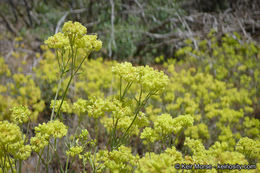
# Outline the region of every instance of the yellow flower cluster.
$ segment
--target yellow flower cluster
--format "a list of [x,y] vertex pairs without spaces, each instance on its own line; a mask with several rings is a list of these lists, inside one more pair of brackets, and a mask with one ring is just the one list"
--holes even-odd
[[202,123],[195,125],[187,128],[185,131],[185,136],[192,137],[190,138],[197,139],[208,140],[210,136],[207,125],[203,123]]
[[[0,121],[0,132],[1,130],[0,137],[1,135],[0,141],[1,147],[9,146],[10,150],[12,150],[10,146],[15,145],[18,141],[22,140],[22,134],[19,127],[16,125],[12,123],[10,123],[6,121]],[[2,148],[1,151],[2,153],[4,150],[4,148]]]
[[95,35],[86,35],[88,29],[78,22],[67,21],[63,26],[62,31],[63,33],[60,32],[48,38],[45,42],[50,48],[59,49],[65,51],[63,50],[69,49],[69,47],[75,46],[78,48],[82,48],[86,50],[87,52],[96,51],[100,50],[102,46],[102,42],[99,40],[97,40],[97,36]]
[[[123,146],[121,146],[117,149],[119,150],[116,150],[109,152],[106,150],[100,150],[97,154],[95,164],[99,169],[98,170],[99,172],[103,171],[118,172],[126,173],[128,172],[132,172],[134,169],[138,164],[139,156],[136,156],[132,155],[131,150],[130,148]],[[99,164],[103,163],[102,164],[102,165]]]
[[21,106],[17,106],[19,107],[14,107],[10,110],[12,111],[11,118],[12,122],[16,123],[17,124],[22,124],[27,122],[30,117],[31,113],[31,111],[27,108],[29,107]]
[[25,160],[28,159],[31,155],[32,149],[30,145],[25,145],[22,143],[21,143],[17,152],[15,155],[16,158],[21,160]]
[[9,76],[11,75],[10,68],[9,70],[7,63],[6,65],[5,61],[3,57],[0,57],[0,76],[4,75]]
[[[122,131],[120,132],[125,132],[126,130],[129,126],[133,120],[133,115],[131,116],[126,116],[119,119],[118,120],[117,125],[115,119],[113,122],[113,118],[107,117],[107,116],[102,118],[101,121],[101,122],[108,131],[111,132],[116,125],[117,130]],[[129,131],[129,135],[138,135],[141,128],[147,125],[148,125],[149,121],[148,123],[147,117],[144,116],[144,114],[140,113],[137,117],[136,121],[133,125],[130,132]]]
[[86,35],[82,37],[76,44],[78,44],[78,47],[81,48],[88,50],[90,50],[99,51],[102,47],[102,42],[99,40],[97,40],[97,35]]
[[[231,148],[235,146],[236,142],[244,133],[251,134],[254,138],[258,138],[258,132],[256,120],[249,120],[245,115],[252,113],[252,100],[247,90],[243,89],[238,90],[234,85],[215,79],[214,76],[204,72],[196,72],[195,68],[190,68],[187,70],[182,70],[178,71],[175,69],[174,62],[169,62],[164,64],[170,76],[169,77],[170,81],[163,97],[152,97],[153,104],[146,108],[146,111],[149,117],[152,122],[156,121],[156,114],[166,112],[172,115],[185,114],[190,114],[194,120],[194,126],[186,128],[184,135],[196,139],[203,140],[204,142],[209,140],[218,141],[216,140],[224,141],[228,140]],[[237,123],[244,120],[244,117],[248,128],[242,129],[242,125]],[[146,132],[153,136],[153,140],[155,140],[154,133],[148,128]],[[216,129],[219,133],[213,133]],[[233,134],[234,131],[239,132]]]
[[61,138],[67,134],[67,128],[63,123],[58,120],[54,120],[56,121],[50,121],[46,124],[47,123],[40,124],[36,127],[35,128],[35,133],[36,133],[35,137],[32,137],[30,142],[31,142],[32,149],[36,152],[40,152],[43,148],[49,144],[50,137],[51,138]]
[[87,110],[87,104],[88,104],[86,100],[82,99],[78,99],[77,101],[73,103],[73,107],[72,108],[74,113],[78,115],[79,117],[83,112],[84,114]]
[[229,33],[222,37],[220,41],[216,37],[217,33],[213,30],[214,31],[210,32],[207,38],[203,40],[198,40],[199,49],[194,48],[193,44],[191,40],[186,41],[187,46],[178,50],[176,56],[183,58],[186,64],[197,67],[199,71],[205,72],[211,74],[218,79],[223,81],[227,81],[236,85],[240,85],[240,88],[245,88],[249,93],[252,98],[254,98],[254,102],[256,102],[256,96],[260,96],[260,90],[253,86],[258,86],[260,82],[259,78],[260,74],[259,68],[259,55],[258,53],[260,49],[259,45],[253,42],[244,42],[241,37],[238,33]]
[[104,100],[100,98],[93,100],[87,108],[88,112],[88,116],[96,118],[103,117],[107,111],[109,114],[110,112],[112,113],[112,117],[118,119],[129,115],[132,113],[130,108],[128,106],[124,106],[123,103],[116,99],[111,99]]
[[59,33],[55,34],[55,35],[48,38],[49,39],[45,41],[45,45],[46,44],[51,48],[57,49],[61,48],[65,48],[65,47],[69,46],[69,41],[68,37],[65,37],[63,33]]
[[[213,166],[219,164],[248,164],[248,161],[246,160],[244,155],[238,152],[230,151],[228,149],[228,144],[224,142],[225,143],[221,143],[217,142],[208,149],[210,150],[206,150],[204,146],[201,142],[202,141],[187,138],[185,141],[185,145],[189,148],[191,152],[190,153],[191,156],[186,155],[183,163],[196,164],[198,163],[207,165],[210,164]],[[218,171],[214,168],[210,169],[212,170],[208,170],[208,172],[216,172]],[[253,172],[256,170],[246,170],[249,172]]]
[[127,62],[125,62],[112,67],[112,72],[117,75],[118,75],[123,79],[128,82],[134,82],[140,84],[144,91],[153,92],[161,91],[165,89],[169,81],[168,76],[166,76],[163,72],[159,72],[148,66],[145,66],[133,67],[131,63]]
[[163,172],[172,173],[176,173],[179,171],[174,167],[176,163],[184,163],[182,156],[182,154],[173,147],[171,148],[167,148],[164,152],[160,154],[153,153],[146,153],[145,156],[140,159],[139,164],[136,171],[134,172],[141,173],[154,173]]
[[99,97],[103,97],[116,90],[116,88],[118,85],[113,79],[113,75],[111,71],[111,68],[114,63],[113,61],[106,61],[101,58],[101,57],[94,60],[93,59],[87,60],[85,62],[82,66],[82,73],[78,76],[78,80],[75,85],[76,89],[76,91],[80,97],[95,97],[93,96]]
[[161,140],[165,138],[166,136],[171,135],[174,133],[175,135],[179,135],[182,130],[193,125],[194,120],[193,119],[190,115],[181,115],[175,118],[172,118],[171,115],[167,114],[163,114],[160,116],[154,121],[154,128],[146,127],[141,134],[141,139],[145,139],[144,143],[146,144],[148,140],[149,143],[156,141],[154,140]]
[[20,129],[16,124],[10,123],[6,121],[0,121],[0,157],[4,157],[5,156],[10,157],[11,155],[15,158],[14,159],[26,160],[31,154],[31,146],[27,145],[24,144],[23,134],[22,133]]
[[91,103],[93,100],[93,103],[87,106],[88,116],[95,118],[103,117],[105,115],[105,111],[108,111],[109,109],[109,105],[107,105],[111,102],[102,99],[100,98],[98,99],[92,100]]
[[81,146],[72,146],[74,147],[70,147],[68,151],[66,151],[66,155],[72,157],[76,157],[74,156],[78,155],[83,151],[83,147]]
[[218,137],[218,141],[227,142],[230,150],[232,150],[234,147],[236,143],[236,140],[235,136],[236,138],[235,133],[234,135],[230,127],[230,126],[225,127],[224,124],[221,128],[220,126],[221,132]]
[[236,145],[236,150],[241,153],[245,155],[246,157],[250,159],[250,161],[253,160],[257,159],[260,160],[260,142],[258,141],[253,140],[247,137],[243,137],[245,138],[241,138]]
[[[71,107],[67,101],[63,101],[63,103],[61,107],[61,112],[67,113],[71,113],[72,109],[71,111]],[[55,105],[54,104],[54,100],[52,100],[51,103],[50,108],[52,109],[54,106],[54,111],[57,112],[59,107],[61,103],[61,100],[56,100]]]
[[26,75],[19,73],[18,74],[14,74],[12,77],[14,82],[12,83],[8,83],[7,86],[9,87],[9,91],[11,96],[16,99],[16,103],[13,104],[16,105],[22,105],[30,107],[33,110],[31,114],[31,120],[35,122],[37,120],[39,113],[39,112],[43,111],[43,110],[45,106],[41,96],[41,91],[40,89],[34,81],[31,75],[24,76]]
[[245,117],[243,124],[243,125],[245,128],[245,132],[247,136],[253,139],[255,139],[260,140],[260,120],[259,120],[255,118],[253,118]]
[[80,135],[79,138],[81,141],[87,141],[89,138],[89,133],[87,129],[83,129],[85,130],[82,130]]
[[78,22],[75,22],[70,21],[66,22],[63,26],[62,31],[66,36],[75,35],[75,37],[79,38],[83,37],[83,35],[87,33],[87,28],[83,26],[83,25]]
[[76,156],[83,161],[84,164],[84,166],[91,155],[91,153],[90,153],[86,150],[96,146],[96,140],[92,140],[90,137],[89,133],[87,129],[83,129],[80,134],[71,135],[70,138],[71,141],[68,146],[70,148],[66,151],[66,155],[69,157],[75,158]]
[[[36,74],[37,80],[46,84],[51,85],[51,84],[54,85],[53,83],[56,82],[59,72],[58,66],[58,62],[56,61],[55,60],[55,54],[49,49],[48,49],[46,45],[45,46],[41,46],[42,51],[44,52],[42,56],[43,56],[43,58],[39,60],[39,65],[35,68],[33,69]],[[52,90],[52,89],[53,88],[49,89]],[[54,88],[56,88],[55,86]]]
[[198,140],[187,138],[185,141],[184,145],[188,146],[191,151],[192,151],[193,155],[198,156],[206,156],[206,151],[204,145]]
[[[115,98],[110,98],[103,100],[105,99],[97,98],[98,99],[93,98],[93,99],[87,107],[88,115],[90,117],[92,117],[96,119],[101,118],[100,121],[109,132],[110,132],[115,128],[123,132],[126,130],[133,120],[134,119],[134,115],[132,111],[132,107],[131,106],[132,102],[126,103],[128,102],[122,102]],[[130,133],[131,134],[138,134],[139,132],[139,128],[143,127],[148,124],[148,122],[147,118],[144,114],[140,112],[137,117],[133,127]]]

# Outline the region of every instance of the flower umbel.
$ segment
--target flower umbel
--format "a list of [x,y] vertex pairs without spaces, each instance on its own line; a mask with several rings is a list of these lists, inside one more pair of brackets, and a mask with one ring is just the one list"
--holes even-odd
[[31,111],[27,108],[29,107],[21,106],[16,106],[18,107],[14,107],[10,110],[12,111],[11,118],[11,119],[14,123],[19,124],[26,123],[28,121],[30,114],[31,116]]
[[61,138],[67,134],[67,128],[63,123],[58,120],[54,120],[56,121],[49,121],[46,125],[46,123],[41,124],[36,127],[35,128],[35,133],[36,133],[35,137],[32,137],[31,140],[32,149],[36,152],[38,152],[42,149],[49,144],[49,141],[51,137],[55,138]]

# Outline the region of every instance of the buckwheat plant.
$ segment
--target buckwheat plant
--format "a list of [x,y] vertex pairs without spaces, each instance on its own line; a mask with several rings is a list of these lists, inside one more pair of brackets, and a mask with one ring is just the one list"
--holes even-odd
[[[119,77],[118,93],[105,99],[101,98],[92,99],[89,103],[87,107],[88,116],[96,119],[100,119],[100,121],[104,126],[110,135],[109,137],[110,149],[112,150],[117,149],[120,145],[125,144],[128,140],[130,136],[137,135],[142,127],[147,126],[149,122],[142,110],[144,108],[151,96],[157,95],[163,91],[166,87],[169,81],[168,76],[163,73],[162,71],[160,72],[148,66],[140,66],[134,67],[129,61],[124,63],[119,63],[112,67],[112,73]],[[132,94],[131,89],[134,90],[134,95]]]
[[[55,49],[56,55],[57,60],[59,65],[59,80],[58,89],[57,89],[52,108],[51,120],[55,119],[54,112],[57,98],[59,92],[61,88],[61,83],[67,72],[70,77],[64,92],[63,92],[61,101],[59,104],[56,114],[60,116],[60,111],[70,85],[73,79],[78,72],[85,60],[87,59],[91,52],[100,50],[102,46],[102,42],[99,40],[97,40],[97,35],[87,35],[87,28],[78,22],[69,21],[64,24],[62,31],[48,38],[45,42],[49,47]],[[80,54],[79,52],[85,52]]]
[[27,159],[31,154],[31,147],[30,145],[26,145],[26,140],[20,129],[18,125],[11,123],[7,121],[0,121],[0,132],[1,130],[0,137],[0,167],[3,172],[9,172],[7,171],[11,169],[11,173],[16,172],[16,163],[19,162],[19,167],[18,169],[20,173],[21,171],[22,165],[22,161]]
[[192,126],[194,121],[192,116],[190,115],[179,115],[178,117],[174,118],[169,114],[163,114],[160,116],[158,116],[154,122],[154,128],[148,127],[145,128],[141,134],[141,139],[144,139],[144,144],[150,144],[150,145],[156,141],[161,140],[162,140],[164,144],[170,143],[172,139],[172,135],[170,134],[174,133],[175,137],[174,140],[176,145],[178,141],[178,138],[181,134],[182,131],[188,127]]
[[31,113],[29,109],[27,108],[29,107],[21,106],[17,106],[19,107],[14,107],[10,110],[12,111],[11,118],[12,122],[14,122],[16,124],[22,124],[28,122],[28,121],[30,118]]
[[[163,91],[166,87],[169,81],[168,76],[163,73],[162,71],[160,72],[148,66],[143,66],[135,67],[130,63],[126,62],[124,63],[118,64],[112,68],[112,72],[120,78],[119,91],[119,101],[123,101],[127,93],[132,85],[135,84],[139,87],[139,92],[137,93],[137,97],[138,98],[134,97],[135,102],[136,102],[133,114],[133,118],[130,119],[130,125],[127,124],[125,130],[120,138],[116,137],[116,133],[115,133],[118,124],[119,118],[116,118],[113,122],[112,141],[113,141],[111,146],[113,150],[113,148],[119,146],[124,141],[125,141],[134,124],[136,120],[140,114],[141,109],[146,105],[150,97],[154,95],[158,94]],[[123,81],[127,82],[124,88],[123,86]]]
[[[36,173],[40,162],[45,165],[46,171],[47,172],[48,172],[48,168],[53,159],[53,154],[52,156],[50,150],[52,150],[56,157],[59,159],[57,152],[57,139],[66,136],[67,132],[67,128],[63,123],[58,120],[52,120],[47,123],[39,124],[36,128],[35,126],[35,131],[36,135],[30,139],[31,146],[33,151],[36,152],[39,157],[36,169]],[[43,157],[44,153],[44,150],[47,145],[47,147],[46,158]],[[51,140],[54,140],[54,143],[51,142]]]
[[[97,35],[87,35],[87,28],[78,22],[69,21],[64,24],[62,31],[48,38],[45,42],[48,46],[50,48],[54,49],[56,54],[56,58],[58,62],[59,74],[59,78],[58,87],[55,96],[54,100],[51,101],[51,105],[52,111],[50,120],[47,124],[45,123],[41,124],[35,128],[36,136],[32,137],[30,141],[33,151],[37,153],[38,157],[38,161],[36,171],[39,166],[40,162],[45,166],[46,171],[48,173],[49,165],[53,160],[55,156],[58,161],[62,172],[67,172],[68,170],[69,157],[73,157],[78,154],[83,150],[82,146],[72,146],[67,152],[67,159],[65,169],[61,166],[60,161],[60,157],[57,150],[58,143],[58,139],[63,137],[67,135],[67,127],[59,120],[56,118],[62,119],[61,112],[71,113],[72,109],[68,102],[65,101],[66,96],[70,85],[75,76],[77,75],[83,63],[87,59],[91,52],[100,50],[102,46],[102,42],[97,39]],[[63,80],[69,75],[69,79],[62,94],[62,98],[58,100],[58,96],[62,86],[61,87]],[[74,104],[74,110],[78,108],[78,106]]]

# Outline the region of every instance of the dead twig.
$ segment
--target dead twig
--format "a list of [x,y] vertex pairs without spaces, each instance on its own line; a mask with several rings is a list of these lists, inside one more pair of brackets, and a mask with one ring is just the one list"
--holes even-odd
[[114,1],[112,0],[110,0],[111,10],[111,39],[110,39],[108,47],[109,47],[109,56],[111,59],[112,55],[112,45],[113,45],[115,49],[116,47],[116,46],[114,34]]
[[59,29],[62,24],[65,20],[67,16],[68,16],[70,12],[65,12],[65,13],[62,17],[58,22],[55,30],[55,34],[59,32]]

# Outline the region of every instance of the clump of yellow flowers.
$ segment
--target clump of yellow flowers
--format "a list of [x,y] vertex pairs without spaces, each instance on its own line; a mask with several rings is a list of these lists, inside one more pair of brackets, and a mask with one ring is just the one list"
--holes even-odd
[[26,160],[31,154],[31,146],[26,144],[25,145],[26,141],[18,125],[11,123],[7,121],[0,121],[0,156],[1,160],[0,164],[1,168],[0,170],[4,171],[10,169],[10,167],[13,172],[13,167],[15,166],[15,162],[19,161],[20,165],[21,165],[22,160]]
[[117,75],[124,80],[128,82],[133,82],[137,83],[142,87],[143,91],[153,92],[162,91],[165,89],[169,81],[168,76],[167,76],[161,71],[162,72],[157,71],[152,68],[148,66],[145,66],[133,67],[131,63],[127,62],[119,64],[115,65],[117,66],[112,67],[112,72]]
[[[58,33],[53,36],[49,37],[45,42],[49,48],[55,49],[56,53],[56,57],[58,62],[59,68],[59,84],[56,93],[55,98],[52,104],[52,108],[51,121],[54,117],[54,110],[59,116],[65,98],[72,80],[78,73],[79,70],[84,62],[88,57],[92,51],[96,51],[100,50],[102,46],[102,42],[99,40],[97,40],[97,35],[87,35],[87,28],[78,22],[67,21],[64,25],[61,32]],[[66,85],[64,92],[63,90],[62,98],[60,103],[56,103],[57,98],[61,87],[61,83],[63,79],[69,72],[69,80]],[[58,105],[58,109],[57,106],[55,106]]]
[[171,138],[172,133],[173,134],[177,135],[181,133],[182,130],[192,126],[194,121],[193,119],[194,118],[189,115],[179,115],[178,117],[174,118],[169,114],[163,114],[159,116],[158,116],[156,120],[154,120],[154,128],[148,127],[145,128],[141,134],[141,139],[145,139],[144,144],[156,142],[154,141],[159,140],[165,140],[165,138]]
[[74,46],[77,50],[77,48],[82,48],[88,51],[89,52],[93,50],[97,51],[101,49],[102,45],[102,41],[98,40],[96,35],[86,35],[88,29],[78,22],[74,22],[70,21],[65,23],[62,29],[62,32],[60,32],[48,38],[45,42],[50,48],[58,49],[62,51],[65,51],[66,49],[70,49],[70,46]]
[[39,124],[36,128],[35,126],[35,130],[36,134],[35,137],[32,137],[30,142],[31,142],[32,147],[33,151],[37,152],[38,153],[46,146],[49,144],[51,138],[58,139],[56,138],[61,138],[67,134],[67,128],[63,123],[58,120],[54,120],[56,121],[50,121],[46,124],[47,123]]
[[[185,172],[186,170],[176,169],[175,164],[210,164],[214,167],[218,164],[250,164],[257,167],[242,171],[255,173],[260,171],[260,122],[255,108],[259,94],[259,56],[259,47],[252,43],[242,43],[238,35],[225,35],[220,41],[215,38],[214,33],[210,33],[208,38],[198,42],[198,49],[193,48],[193,43],[187,40],[187,46],[179,50],[176,55],[184,60],[177,62],[171,59],[163,64],[163,72],[148,66],[136,66],[128,62],[119,63],[114,61],[106,61],[100,57],[96,59],[87,59],[91,52],[100,50],[102,42],[97,39],[97,35],[87,35],[87,30],[81,23],[69,21],[65,23],[61,31],[45,40],[46,45],[42,46],[43,54],[37,56],[39,63],[33,70],[37,75],[28,75],[20,69],[18,74],[13,72],[5,62],[4,58],[0,58],[0,78],[4,80],[0,84],[0,120],[0,150],[0,172],[21,172],[23,163],[33,163],[37,166],[35,172],[47,172],[51,170],[58,172],[70,172],[74,170],[78,172],[155,172]],[[209,170],[193,169],[189,172],[218,172],[223,170],[213,168]],[[166,58],[160,56],[156,61],[161,62]],[[21,56],[13,52],[14,57]],[[36,124],[37,119],[41,124]],[[52,100],[48,98],[55,96]]]
[[21,106],[17,106],[19,107],[14,107],[11,109],[12,113],[11,115],[11,119],[14,123],[19,124],[25,123],[30,119],[31,111],[27,108],[29,107]]
[[121,172],[127,173],[128,172],[132,172],[137,165],[138,165],[139,157],[140,156],[135,156],[131,154],[131,148],[127,147],[122,145],[116,150],[110,152],[106,150],[101,150],[98,152],[96,157],[97,157],[95,161],[96,171],[100,172],[104,171]]

